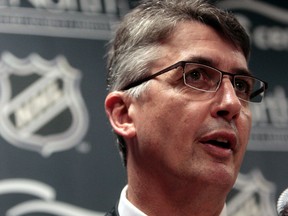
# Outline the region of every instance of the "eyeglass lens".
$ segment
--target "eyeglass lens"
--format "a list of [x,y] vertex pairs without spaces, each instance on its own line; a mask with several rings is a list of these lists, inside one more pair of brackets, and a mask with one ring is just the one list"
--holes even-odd
[[[192,88],[196,90],[200,90],[200,92],[195,92],[197,99],[206,99],[211,94],[203,94],[203,92],[216,92],[220,86],[222,77],[223,77],[222,72],[215,69],[211,67],[200,64],[194,63],[186,63],[184,67],[183,76],[185,85]],[[233,80],[233,84],[235,92],[238,98],[245,101],[256,102],[261,102],[263,97],[263,93],[257,94],[258,90],[259,92],[264,88],[264,83],[256,78],[244,75],[234,75],[230,74],[234,77]]]

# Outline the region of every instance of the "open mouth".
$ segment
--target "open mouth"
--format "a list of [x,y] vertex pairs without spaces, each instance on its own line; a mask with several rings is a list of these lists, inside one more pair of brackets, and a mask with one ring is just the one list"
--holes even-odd
[[208,146],[214,147],[215,151],[216,149],[221,150],[225,150],[222,152],[227,152],[228,149],[231,154],[231,151],[237,151],[237,137],[235,133],[234,132],[224,131],[225,130],[221,131],[213,132],[212,133],[202,136],[200,140],[201,143]]
[[231,144],[227,141],[212,140],[207,140],[209,141],[205,142],[211,145],[212,145],[225,149],[231,149]]

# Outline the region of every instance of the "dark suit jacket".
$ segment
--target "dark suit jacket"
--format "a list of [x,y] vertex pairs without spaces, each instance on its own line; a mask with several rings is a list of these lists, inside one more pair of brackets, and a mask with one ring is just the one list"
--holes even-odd
[[110,211],[105,214],[105,216],[119,216],[118,209],[118,203],[114,206],[116,207],[113,207]]

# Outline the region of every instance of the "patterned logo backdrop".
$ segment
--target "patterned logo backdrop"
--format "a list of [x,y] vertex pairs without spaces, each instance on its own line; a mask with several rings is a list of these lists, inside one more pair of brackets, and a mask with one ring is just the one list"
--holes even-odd
[[128,2],[119,2],[118,6],[115,0],[96,1],[92,0],[75,0],[46,1],[38,0],[16,1],[0,1],[0,106],[0,215],[14,216],[27,215],[60,215],[81,216],[100,215],[114,204],[117,195],[125,183],[125,175],[114,142],[114,138],[104,112],[103,103],[106,92],[105,79],[105,60],[106,44],[121,14],[128,10]]
[[[102,215],[114,205],[125,182],[125,171],[121,164],[112,132],[104,112],[103,104],[106,93],[105,75],[105,59],[106,45],[120,17],[137,4],[138,0],[61,0],[57,1],[29,0],[17,1],[0,1],[0,167],[0,215],[15,216],[27,215],[88,216]],[[262,77],[269,82],[269,91],[263,104],[252,107],[254,116],[253,129],[245,160],[234,188],[227,202],[229,216],[276,216],[276,202],[279,195],[288,185],[287,165],[288,137],[287,64],[288,38],[288,1],[224,0],[216,2],[219,6],[233,11],[252,37],[253,51],[250,66],[254,74]]]

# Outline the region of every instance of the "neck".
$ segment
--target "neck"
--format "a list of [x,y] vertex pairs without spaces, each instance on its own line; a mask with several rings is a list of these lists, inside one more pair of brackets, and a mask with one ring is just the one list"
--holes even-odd
[[[128,190],[127,197],[129,201],[142,211],[150,216],[163,215],[188,216],[219,216],[224,206],[226,197],[226,193],[223,193],[223,190],[215,185],[204,184],[203,181],[190,179],[189,181],[185,181],[177,179],[172,179],[168,177],[161,176],[160,181],[156,181],[159,177],[155,178],[155,173],[151,173],[147,176],[141,172],[137,172],[136,176],[133,171],[133,176],[128,170]],[[171,179],[169,181],[165,179]]]

